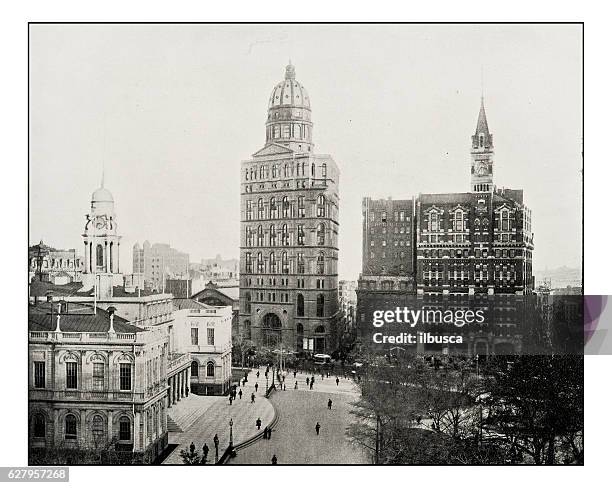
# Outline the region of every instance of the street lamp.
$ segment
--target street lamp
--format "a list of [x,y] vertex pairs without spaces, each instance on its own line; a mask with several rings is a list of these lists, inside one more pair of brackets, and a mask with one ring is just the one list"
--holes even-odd
[[231,417],[229,423],[230,428],[229,447],[232,448],[233,446],[233,420]]

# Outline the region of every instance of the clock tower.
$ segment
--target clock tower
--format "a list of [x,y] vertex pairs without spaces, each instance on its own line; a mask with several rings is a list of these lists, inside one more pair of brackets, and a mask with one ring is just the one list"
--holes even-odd
[[481,98],[481,104],[475,133],[472,137],[471,158],[471,190],[474,192],[492,192],[494,188],[493,181],[493,135],[489,132],[484,103],[484,98]]
[[92,195],[90,213],[86,215],[86,222],[83,237],[85,249],[85,264],[83,274],[83,281],[84,289],[93,289],[98,298],[107,298],[111,296],[113,286],[122,285],[122,276],[119,272],[119,247],[121,238],[117,232],[117,228],[113,197],[109,190],[104,187],[104,178],[102,178],[101,186]]

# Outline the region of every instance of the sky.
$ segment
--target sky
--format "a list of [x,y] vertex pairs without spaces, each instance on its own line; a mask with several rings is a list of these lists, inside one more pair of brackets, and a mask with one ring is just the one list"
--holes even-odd
[[297,79],[309,92],[312,110],[314,152],[332,155],[340,169],[340,203],[339,278],[356,280],[361,268],[361,201],[364,196],[406,198],[423,193],[470,191],[470,147],[482,94],[495,147],[494,182],[499,187],[524,189],[525,203],[532,209],[535,238],[534,269],[582,265],[582,33],[580,25],[30,25],[29,243],[44,242],[57,248],[83,249],[82,236],[92,193],[99,185],[104,170],[106,187],[113,193],[119,232],[122,236],[122,272],[131,272],[131,253],[134,242],[163,242],[190,254],[191,262],[221,254],[224,258],[239,257],[240,204],[240,163],[264,146],[268,98],[275,84],[283,80],[287,61],[294,63]]

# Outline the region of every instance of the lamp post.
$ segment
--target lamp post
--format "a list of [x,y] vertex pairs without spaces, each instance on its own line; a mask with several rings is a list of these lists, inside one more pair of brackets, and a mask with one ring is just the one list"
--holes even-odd
[[231,417],[229,423],[230,428],[229,447],[232,448],[233,446],[233,420]]

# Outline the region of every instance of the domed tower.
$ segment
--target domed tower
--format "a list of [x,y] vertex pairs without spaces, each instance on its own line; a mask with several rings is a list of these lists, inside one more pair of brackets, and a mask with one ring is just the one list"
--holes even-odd
[[241,224],[239,333],[261,346],[308,353],[332,351],[336,348],[338,303],[337,285],[339,189],[339,170],[331,155],[313,153],[310,98],[304,86],[296,80],[294,65],[286,66],[284,80],[274,86],[268,102],[265,146],[241,163]]
[[306,89],[296,80],[294,67],[291,63],[286,66],[285,79],[275,86],[270,96],[268,107],[268,115],[266,125],[266,143],[278,143],[299,151],[312,151],[312,129],[310,100]]
[[120,237],[117,232],[117,227],[113,196],[109,190],[104,187],[104,178],[102,178],[101,186],[93,192],[91,199],[91,206],[90,213],[86,215],[86,222],[83,237],[85,249],[85,264],[83,274],[83,283],[85,290],[94,288],[99,298],[104,298],[112,296],[112,287],[122,283],[122,276],[119,271],[119,265]]

